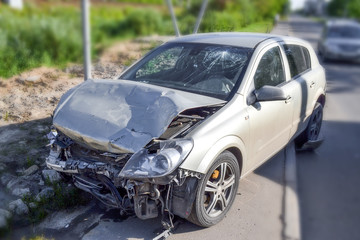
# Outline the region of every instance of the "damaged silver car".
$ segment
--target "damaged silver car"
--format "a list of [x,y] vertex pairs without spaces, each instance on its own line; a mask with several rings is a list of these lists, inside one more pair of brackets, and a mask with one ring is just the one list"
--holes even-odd
[[234,33],[193,34],[172,40],[153,50],[123,73],[117,80],[88,80],[65,93],[54,112],[52,130],[48,135],[51,146],[50,154],[46,161],[48,167],[56,170],[72,180],[77,187],[90,193],[109,207],[119,209],[122,214],[133,214],[142,219],[154,218],[161,214],[163,225],[170,229],[173,225],[174,214],[201,226],[209,227],[222,220],[234,201],[240,179],[245,176],[282,149],[286,144],[295,139],[298,148],[318,142],[325,96],[325,74],[312,48],[307,42],[294,38],[260,34]]

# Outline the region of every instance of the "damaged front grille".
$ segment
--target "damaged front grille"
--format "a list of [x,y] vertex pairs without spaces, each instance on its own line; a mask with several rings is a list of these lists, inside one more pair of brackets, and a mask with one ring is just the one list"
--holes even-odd
[[63,173],[84,175],[89,174],[100,174],[106,176],[114,181],[126,163],[130,158],[132,154],[125,153],[123,154],[115,154],[91,149],[84,147],[79,144],[74,142],[63,134],[53,129],[48,135],[51,148],[50,153],[46,161],[48,167]]
[[86,161],[87,160],[94,161],[98,161],[111,164],[115,164],[119,167],[122,168],[130,158],[133,155],[128,153],[120,154],[116,154],[112,153],[93,150],[87,148],[75,143],[71,146],[71,150],[73,157],[77,159]]

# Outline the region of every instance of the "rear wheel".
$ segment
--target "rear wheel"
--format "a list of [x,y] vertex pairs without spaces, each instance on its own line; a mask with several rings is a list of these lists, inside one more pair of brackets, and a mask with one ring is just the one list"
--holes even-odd
[[319,140],[320,131],[322,123],[323,115],[323,108],[322,106],[318,101],[315,106],[312,114],[309,120],[308,126],[307,127],[304,132],[299,135],[295,141],[297,148],[301,148],[303,144],[304,144],[309,141],[315,141]]
[[240,174],[239,166],[236,158],[230,151],[226,151],[220,154],[205,176],[200,180],[191,214],[188,219],[190,221],[202,227],[209,227],[216,224],[222,220],[232,205],[236,194],[239,182]]

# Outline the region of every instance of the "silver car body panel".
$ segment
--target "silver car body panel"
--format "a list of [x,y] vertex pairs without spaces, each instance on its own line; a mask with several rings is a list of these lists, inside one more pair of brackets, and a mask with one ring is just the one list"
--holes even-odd
[[[201,173],[205,173],[220,153],[227,149],[235,149],[239,151],[243,177],[272,156],[288,142],[277,142],[275,138],[266,145],[268,152],[260,154],[255,161],[256,147],[261,144],[256,138],[257,129],[252,128],[250,122],[253,121],[251,114],[256,114],[246,102],[252,87],[251,83],[255,72],[262,55],[266,50],[274,46],[281,46],[280,42],[287,44],[296,44],[306,47],[309,51],[311,62],[311,71],[307,72],[296,79],[291,79],[287,60],[282,49],[282,54],[288,85],[283,88],[289,92],[297,93],[290,88],[303,86],[297,94],[293,96],[293,105],[295,109],[293,113],[287,113],[289,124],[288,131],[281,134],[282,140],[290,140],[306,127],[307,121],[318,98],[325,93],[326,84],[324,70],[320,64],[314,51],[308,42],[293,37],[264,34],[252,34],[248,37],[244,34],[225,33],[229,38],[222,38],[222,34],[198,34],[194,36],[187,36],[173,40],[171,42],[199,42],[224,44],[224,39],[227,45],[256,47],[252,55],[240,86],[232,99],[223,107],[204,121],[185,136],[192,139],[194,143],[193,149],[185,160],[179,167],[183,169]],[[87,139],[88,130],[84,128],[84,133],[74,131],[69,134],[62,123],[57,121],[56,109],[54,121],[56,127],[71,138],[75,136],[80,137],[79,142],[86,140],[88,145],[101,150],[117,152],[134,152],[142,147],[152,138],[160,135],[176,115],[187,108],[216,104],[223,102],[221,100],[203,96],[135,82],[114,80],[99,80],[95,84],[112,84],[116,82],[121,85],[134,87],[136,85],[141,92],[139,96],[151,107],[154,100],[151,91],[173,94],[162,94],[170,100],[164,109],[158,108],[155,113],[161,113],[165,109],[169,110],[164,120],[155,114],[148,113],[132,123],[142,126],[134,132],[124,124],[112,132],[120,133],[127,132],[135,135],[124,135],[134,140],[130,147],[123,142],[121,146],[116,146],[111,143],[111,139],[115,136],[108,134],[107,138],[100,138],[97,134],[105,135],[99,130]],[[97,117],[105,122],[99,126],[113,130],[111,124],[114,117],[110,112],[114,109],[108,106],[100,111],[105,116]],[[144,130],[143,127],[149,127],[153,124],[159,127],[155,134],[144,134],[155,130],[151,129]],[[263,115],[261,119],[272,119],[274,115],[273,111]],[[128,119],[133,116],[129,109],[118,116],[125,117],[129,114]],[[263,135],[272,130],[268,135],[278,132],[273,128],[263,128],[267,132]],[[107,102],[116,102],[117,97],[115,93]],[[93,95],[80,96],[76,92],[77,97],[94,98]],[[300,118],[300,104],[305,110]],[[311,89],[310,84],[315,80],[315,87]],[[135,134],[141,134],[141,138],[136,138]],[[256,145],[252,145],[252,141],[258,141]],[[133,100],[139,97],[131,95]],[[62,107],[64,100],[58,105]],[[122,108],[114,104],[113,107]],[[98,141],[92,145],[94,139]],[[170,110],[171,105],[175,111]],[[99,149],[97,143],[101,144]],[[75,88],[74,92],[79,91]],[[277,113],[281,115],[282,111]]]
[[[245,176],[274,155],[292,139],[304,130],[317,100],[321,95],[325,95],[326,85],[325,76],[325,72],[318,60],[315,52],[309,42],[295,38],[274,36],[273,38],[263,41],[257,46],[249,63],[249,66],[245,73],[237,94],[222,108],[190,133],[189,135],[194,141],[194,148],[182,165],[181,168],[202,173],[206,173],[219,154],[228,149],[237,149],[241,154],[241,162],[242,168],[241,177]],[[263,126],[262,130],[268,132],[259,132],[260,129],[254,128],[250,122],[254,122],[256,116],[252,116],[252,107],[247,105],[246,101],[247,97],[252,90],[251,83],[257,67],[263,53],[268,49],[275,46],[280,46],[279,41],[288,44],[294,44],[306,47],[309,51],[311,62],[311,71],[307,72],[296,79],[290,78],[290,71],[286,57],[283,50],[282,55],[288,83],[283,88],[293,94],[292,99],[294,111],[287,113],[289,122],[288,137],[286,137],[287,132],[283,132],[281,143],[277,137],[270,141],[266,151],[256,157],[257,152],[256,145],[253,141],[257,141],[258,136],[273,136],[283,129],[280,123],[276,129],[274,125],[269,126],[265,123],[270,121],[277,114],[271,111],[266,115],[262,116],[262,120],[255,120],[263,123],[258,126]],[[311,88],[310,85],[315,80],[315,87]],[[282,115],[286,113],[279,110],[278,114]],[[305,108],[300,117],[301,107]],[[275,103],[262,103],[270,105]]]
[[[46,161],[47,166],[60,172],[71,174],[77,187],[91,193],[98,199],[109,206],[121,209],[121,212],[133,211],[140,219],[156,218],[160,208],[163,215],[163,227],[171,221],[171,215],[188,218],[196,196],[200,193],[197,187],[200,179],[209,171],[219,155],[225,151],[230,151],[237,159],[240,169],[240,178],[244,177],[278,152],[289,142],[301,133],[307,126],[315,105],[318,101],[325,103],[326,82],[324,69],[320,64],[314,51],[308,42],[294,38],[263,34],[215,33],[217,34],[200,34],[178,38],[171,42],[211,43],[235,46],[246,46],[254,49],[240,84],[226,101],[206,96],[133,81],[121,80],[89,80],[70,90],[62,97],[54,114],[53,125],[64,134],[58,133],[55,128],[48,136],[54,144]],[[257,99],[254,78],[263,57],[275,47],[281,57],[285,76],[275,88],[281,92],[282,98]],[[311,61],[307,68],[292,78],[284,44],[293,44],[302,46],[308,49]],[[143,173],[149,172],[156,173],[153,167],[167,169],[167,175],[139,175],[139,169]],[[60,147],[63,134],[78,143]],[[184,141],[191,142],[191,148],[184,148],[176,142]],[[169,148],[162,148],[162,143],[171,143]],[[174,168],[169,168],[171,163],[176,164]],[[96,149],[91,151],[87,147]],[[96,150],[107,151],[102,153]]]
[[186,109],[223,103],[223,100],[147,84],[132,81],[120,80],[88,80],[80,85],[62,98],[54,114],[53,121],[54,126],[74,141],[85,145],[91,148],[104,151],[116,153],[133,153],[139,150],[154,138],[161,136],[165,131],[173,119],[173,118]]

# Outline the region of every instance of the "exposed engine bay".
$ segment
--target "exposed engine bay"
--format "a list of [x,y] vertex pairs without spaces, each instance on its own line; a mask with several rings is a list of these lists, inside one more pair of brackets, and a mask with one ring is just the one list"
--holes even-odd
[[158,138],[154,138],[140,150],[134,153],[113,153],[95,149],[79,141],[72,140],[59,130],[53,126],[50,132],[47,136],[50,142],[50,153],[46,161],[48,167],[61,173],[63,177],[71,180],[76,187],[90,193],[97,199],[110,208],[120,209],[121,214],[134,214],[141,219],[154,218],[161,214],[163,226],[168,229],[173,227],[173,221],[174,214],[186,219],[190,214],[195,195],[198,181],[202,176],[202,174],[178,168],[192,148],[192,140],[186,139],[186,135],[193,129],[221,108],[224,104],[217,105],[188,109],[175,116],[165,131]]

